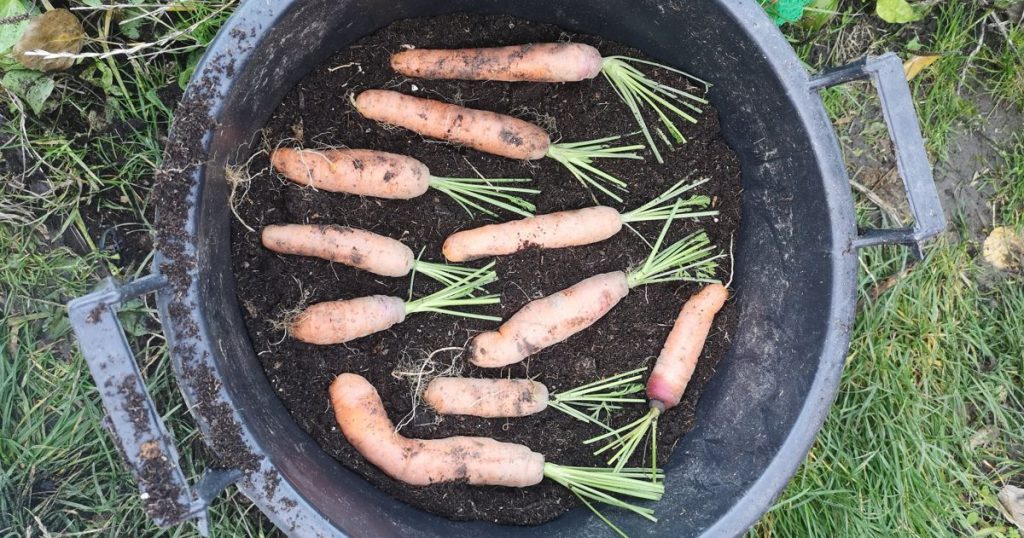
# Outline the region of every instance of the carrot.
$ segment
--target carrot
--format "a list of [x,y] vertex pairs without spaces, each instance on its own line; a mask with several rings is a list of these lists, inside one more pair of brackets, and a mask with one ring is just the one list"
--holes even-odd
[[661,249],[669,227],[677,215],[681,203],[677,199],[650,254],[642,265],[628,272],[616,271],[593,276],[557,293],[528,303],[495,331],[480,333],[472,340],[468,351],[470,362],[477,366],[490,368],[501,367],[518,362],[547,347],[560,342],[590,326],[601,318],[635,287],[651,284],[681,281],[711,281],[717,265],[715,261],[724,255],[713,255],[713,249],[705,232],[694,233]]
[[428,99],[411,96],[388,90],[367,90],[360,93],[355,102],[356,109],[364,116],[373,120],[403,127],[426,136],[467,146],[484,152],[521,160],[536,160],[544,157],[548,152],[550,141],[547,133],[539,127],[523,120],[488,111],[476,110]]
[[427,49],[411,49],[394,54],[391,58],[391,68],[405,76],[428,79],[489,80],[493,81],[574,82],[593,78],[601,73],[602,57],[598,50],[588,45],[577,43],[542,43],[480,49],[433,50]]
[[[548,82],[573,82],[590,79],[602,74],[633,114],[658,162],[664,162],[641,112],[644,107],[651,107],[675,142],[686,142],[685,137],[675,123],[679,119],[692,123],[697,121],[694,115],[702,112],[697,105],[708,103],[705,99],[687,91],[653,81],[635,66],[639,65],[654,66],[685,77],[708,88],[708,83],[684,72],[659,63],[622,56],[613,56],[602,58],[598,50],[587,45],[574,43],[541,43],[505,47],[445,50],[415,49],[400,52],[392,55],[391,66],[395,71],[406,76],[433,79],[482,80]],[[671,144],[667,137],[661,134],[667,145]]]
[[[622,213],[612,207],[596,206],[582,209],[557,212],[458,232],[448,237],[443,246],[443,252],[446,259],[453,262],[467,261],[490,256],[513,254],[528,248],[559,248],[585,245],[600,242],[617,234],[624,224],[645,221],[666,220],[673,206],[666,202],[708,181],[703,180],[685,185],[685,180],[678,182],[659,196],[633,211]],[[711,202],[707,196],[694,196],[682,202],[684,206],[705,207]],[[694,218],[717,215],[718,211],[696,211],[678,215],[674,218]]]
[[285,224],[281,225],[267,225],[262,231],[262,242],[265,247],[278,253],[317,257],[358,268],[381,276],[400,277],[415,271],[447,285],[473,273],[476,269],[428,262],[416,258],[412,250],[399,241],[364,230],[342,226]]
[[560,342],[595,323],[629,293],[629,287],[626,274],[620,270],[591,277],[555,294],[530,302],[508,320],[496,331],[480,333],[472,340],[469,350],[469,361],[476,366],[490,368],[501,367],[518,362],[543,349]]
[[359,113],[372,120],[402,127],[428,137],[466,146],[488,153],[521,160],[535,160],[548,156],[563,164],[584,186],[596,188],[618,201],[623,200],[609,188],[627,191],[625,182],[593,166],[593,159],[608,158],[643,159],[632,151],[645,147],[641,145],[612,147],[608,144],[620,137],[614,136],[583,142],[553,144],[545,131],[536,125],[508,116],[488,111],[471,109],[438,101],[406,95],[391,90],[364,90],[352,102]]
[[364,458],[394,479],[416,486],[461,481],[474,485],[529,487],[549,478],[576,494],[609,525],[621,535],[621,531],[596,510],[595,503],[604,503],[631,511],[651,521],[657,522],[652,509],[638,506],[617,497],[625,496],[652,501],[660,500],[664,493],[663,472],[656,473],[657,481],[643,480],[645,471],[630,469],[618,472],[602,468],[567,467],[545,461],[545,457],[522,445],[497,441],[489,438],[462,436],[428,440],[411,439],[397,433],[375,388],[359,375],[344,372],[334,380],[329,389],[330,402],[342,433],[348,441]]
[[647,383],[647,394],[650,399],[662,403],[666,410],[678,405],[693,373],[709,332],[715,315],[724,305],[729,295],[728,290],[720,284],[715,283],[707,286],[688,300],[684,305],[665,343]]
[[290,325],[289,333],[298,340],[316,345],[340,344],[382,331],[404,321],[407,315],[420,312],[432,312],[462,317],[498,321],[500,318],[453,309],[457,307],[496,304],[500,299],[497,295],[473,296],[477,290],[497,279],[492,262],[429,296],[407,302],[400,298],[381,295],[377,295],[346,300],[325,302],[313,305],[301,312]]
[[423,400],[441,415],[467,415],[487,418],[520,417],[539,413],[548,408],[555,409],[581,421],[593,423],[610,430],[600,417],[601,413],[620,408],[624,403],[644,403],[643,399],[631,397],[643,390],[643,385],[638,382],[646,368],[619,374],[550,396],[547,387],[541,383],[524,379],[477,379],[453,377],[440,377],[432,379],[423,394]]
[[426,166],[413,158],[400,155],[370,150],[350,149],[306,150],[283,147],[275,150],[271,156],[271,163],[276,170],[293,182],[322,190],[391,199],[410,199],[423,195],[429,189],[430,173]]
[[539,194],[539,190],[508,185],[531,181],[523,178],[503,178],[495,179],[438,177],[431,175],[426,165],[411,157],[379,151],[356,149],[333,149],[321,150],[278,148],[271,155],[271,163],[276,170],[288,179],[298,184],[328,191],[391,199],[411,199],[422,195],[431,187],[452,198],[471,214],[471,208],[496,217],[491,208],[501,208],[528,218],[536,207],[518,195],[523,194]]
[[395,432],[376,390],[361,376],[346,373],[338,376],[330,386],[330,397],[336,419],[344,436],[364,457],[394,479],[416,486],[463,480],[474,485],[494,485],[514,487],[525,487],[537,484],[544,478],[544,456],[518,444],[504,443],[487,438],[462,436],[430,440],[409,439]]
[[616,430],[611,431],[586,441],[588,443],[609,439],[608,443],[594,454],[613,450],[609,463],[620,469],[624,467],[644,438],[649,436],[652,453],[652,461],[656,460],[657,424],[660,415],[679,404],[696,366],[710,330],[715,315],[723,306],[729,295],[728,290],[720,283],[711,283],[693,296],[684,304],[664,345],[648,380],[646,390],[649,401],[649,411],[641,418]]

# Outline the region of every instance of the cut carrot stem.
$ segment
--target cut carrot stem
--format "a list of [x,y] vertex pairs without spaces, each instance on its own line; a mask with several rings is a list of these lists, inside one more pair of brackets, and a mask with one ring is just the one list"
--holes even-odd
[[602,74],[632,113],[659,163],[664,162],[648,126],[640,111],[648,107],[654,111],[668,135],[658,130],[659,137],[668,145],[685,142],[685,137],[675,123],[679,120],[696,124],[695,115],[702,112],[698,105],[708,104],[705,99],[690,92],[655,82],[636,66],[650,66],[683,76],[708,88],[710,84],[687,73],[656,62],[621,56],[602,57],[599,51],[591,46],[575,43],[541,43],[505,47],[445,50],[429,49],[415,49],[399,52],[392,56],[391,65],[395,71],[410,77],[441,79],[553,82],[573,82],[590,79]]
[[653,200],[631,211],[621,214],[614,208],[603,206],[557,212],[498,224],[493,224],[458,232],[446,239],[442,250],[446,259],[453,262],[466,261],[492,256],[513,254],[528,248],[560,248],[590,244],[606,240],[619,232],[624,224],[653,221],[664,221],[669,219],[698,218],[717,215],[718,211],[693,211],[672,213],[677,200],[680,208],[703,209],[711,203],[707,196],[692,196],[684,200],[680,195],[704,183],[707,179],[693,183],[678,182]]
[[269,225],[263,228],[261,235],[263,245],[269,249],[284,254],[317,257],[350,266],[382,276],[395,277],[405,276],[414,271],[425,275],[444,284],[449,285],[473,273],[477,269],[422,261],[415,258],[411,249],[400,241],[364,230],[334,225],[310,225],[286,224],[282,225]]
[[663,473],[657,470],[655,481],[648,481],[648,471],[644,469],[624,469],[617,472],[610,469],[563,466],[545,461],[544,456],[522,445],[499,442],[489,438],[464,436],[427,440],[406,438],[395,431],[378,393],[371,384],[359,375],[344,372],[332,382],[329,393],[336,420],[344,436],[364,458],[394,479],[417,486],[459,481],[474,485],[525,487],[534,485],[547,478],[569,489],[616,532],[621,533],[593,504],[599,503],[627,510],[656,523],[653,509],[639,506],[621,498],[626,497],[650,501],[660,500],[664,494]]
[[393,199],[411,199],[422,195],[430,188],[440,191],[454,200],[472,216],[472,209],[496,217],[495,209],[502,209],[526,217],[533,216],[535,205],[520,196],[539,194],[539,190],[515,185],[530,182],[529,178],[445,178],[431,175],[426,165],[411,157],[378,151],[355,149],[334,149],[320,150],[280,148],[271,153],[271,161],[275,169],[285,177],[298,184],[332,192]]
[[400,298],[380,295],[315,304],[300,313],[291,324],[289,333],[298,340],[313,344],[323,345],[343,343],[385,330],[398,323],[403,322],[408,315],[421,312],[431,312],[460,317],[499,321],[497,317],[464,311],[462,307],[496,304],[501,300],[499,295],[474,296],[475,292],[497,279],[492,262],[431,295],[407,302]]
[[681,281],[712,282],[717,265],[716,260],[725,254],[716,255],[705,232],[693,234],[662,249],[668,229],[678,213],[681,202],[677,200],[646,260],[641,266],[628,272],[616,271],[591,277],[571,287],[527,304],[496,330],[480,333],[471,341],[468,352],[470,362],[479,367],[496,368],[516,363],[545,348],[563,341],[595,323],[628,294],[630,289],[645,285]]
[[369,119],[405,128],[425,136],[473,148],[483,152],[521,160],[533,160],[549,157],[561,163],[588,188],[595,188],[618,201],[622,199],[611,190],[627,191],[626,182],[596,167],[594,163],[595,159],[644,159],[634,151],[644,149],[644,145],[612,146],[621,136],[611,136],[595,140],[569,143],[551,143],[548,133],[538,126],[516,118],[488,111],[478,110],[386,90],[364,90],[352,101],[358,112]]

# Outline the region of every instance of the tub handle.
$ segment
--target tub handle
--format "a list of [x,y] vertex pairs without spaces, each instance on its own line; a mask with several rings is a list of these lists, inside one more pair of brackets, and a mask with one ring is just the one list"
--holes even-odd
[[67,306],[72,327],[96,385],[107,414],[103,422],[136,480],[146,512],[161,527],[173,526],[189,519],[198,519],[199,533],[208,536],[207,506],[225,487],[241,478],[242,473],[235,469],[212,469],[206,471],[194,489],[190,487],[179,464],[179,456],[171,436],[166,428],[146,387],[116,312],[124,302],[156,291],[167,285],[167,279],[157,273],[120,285],[107,276],[92,293],[70,301]]
[[923,243],[939,234],[946,228],[946,223],[918,122],[911,93],[900,58],[893,52],[876,57],[869,56],[848,65],[829,70],[811,79],[811,89],[818,90],[861,79],[870,78],[879,94],[882,112],[892,141],[898,170],[904,184],[910,209],[915,221],[913,228],[864,230],[855,240],[853,246],[859,248],[876,245],[901,244],[910,246],[914,255],[920,259],[923,255]]

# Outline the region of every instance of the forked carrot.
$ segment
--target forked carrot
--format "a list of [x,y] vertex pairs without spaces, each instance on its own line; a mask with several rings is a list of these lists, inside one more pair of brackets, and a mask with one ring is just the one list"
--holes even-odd
[[392,478],[411,485],[421,486],[456,481],[464,481],[473,485],[524,487],[535,485],[548,478],[569,489],[619,534],[625,535],[597,510],[595,503],[603,503],[630,511],[652,521],[657,521],[652,509],[638,506],[619,498],[624,496],[645,500],[659,500],[665,491],[663,483],[645,481],[646,470],[628,469],[617,472],[601,468],[566,467],[545,461],[544,456],[524,446],[481,437],[455,437],[427,440],[411,439],[397,433],[377,392],[372,385],[359,375],[344,372],[331,383],[329,394],[336,420],[345,438],[367,460]]
[[269,249],[284,254],[317,257],[358,268],[381,276],[398,277],[405,276],[414,271],[447,285],[473,273],[475,269],[423,261],[417,258],[409,247],[397,240],[361,229],[332,225],[310,225],[286,224],[282,225],[269,225],[263,228],[261,235],[263,245]]
[[727,288],[719,283],[711,283],[693,296],[684,304],[664,345],[648,380],[646,388],[650,409],[643,417],[620,428],[588,440],[587,444],[602,441],[608,443],[594,454],[611,451],[609,463],[620,469],[624,467],[638,447],[649,434],[649,442],[652,448],[652,466],[656,464],[657,424],[660,415],[679,404],[695,369],[711,328],[714,317],[724,305],[729,295]]
[[[641,108],[648,106],[652,108],[671,137],[677,142],[685,142],[685,137],[673,121],[672,116],[696,124],[695,114],[702,112],[697,105],[706,104],[707,100],[692,93],[653,81],[637,68],[637,64],[657,67],[686,77],[708,88],[708,83],[684,72],[659,63],[622,56],[603,57],[596,48],[580,43],[536,43],[502,47],[441,50],[431,49],[412,49],[393,54],[390,65],[397,72],[406,76],[431,79],[443,79],[554,82],[572,82],[591,79],[602,73],[634,115],[659,163],[663,162],[652,135],[640,112]],[[668,137],[658,131],[661,138],[669,145]]]
[[[552,213],[460,231],[448,237],[443,246],[443,252],[446,259],[453,262],[467,261],[492,256],[513,254],[529,248],[550,249],[585,245],[600,242],[617,234],[624,225],[636,222],[666,220],[674,207],[673,199],[709,180],[705,179],[692,183],[678,182],[653,200],[632,211],[621,213],[612,207],[598,206]],[[703,209],[711,202],[707,196],[693,196],[680,202],[682,207]],[[695,218],[718,215],[718,211],[692,211],[676,215],[675,218]]]
[[431,175],[427,166],[411,157],[379,151],[359,149],[336,149],[316,150],[281,147],[271,153],[271,163],[278,172],[295,183],[327,191],[391,199],[411,199],[422,195],[431,187],[449,196],[469,212],[474,209],[496,217],[493,209],[500,208],[528,218],[536,207],[519,195],[538,194],[538,190],[513,185],[531,181],[523,178],[502,178],[496,179],[439,177]]
[[610,147],[609,143],[620,137],[614,136],[591,141],[571,143],[551,143],[548,134],[540,127],[519,119],[489,111],[472,109],[429,99],[412,96],[389,90],[364,90],[352,101],[358,112],[369,119],[405,128],[425,136],[467,146],[484,152],[520,160],[531,160],[550,157],[562,163],[584,186],[596,188],[617,201],[622,199],[609,189],[628,190],[625,182],[597,168],[592,164],[594,159],[607,158],[643,159],[632,151],[645,147],[641,145]]

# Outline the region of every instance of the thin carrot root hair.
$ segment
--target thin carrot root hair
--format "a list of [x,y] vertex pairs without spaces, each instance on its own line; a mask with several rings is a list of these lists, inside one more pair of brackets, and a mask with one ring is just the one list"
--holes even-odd
[[550,143],[547,155],[567,168],[574,177],[586,188],[590,191],[595,203],[599,203],[593,192],[594,188],[619,203],[624,200],[611,189],[628,193],[628,186],[625,181],[594,166],[594,159],[626,159],[643,160],[643,157],[634,152],[644,149],[644,145],[613,146],[611,143],[621,139],[621,134],[593,140],[568,143]]
[[[250,232],[255,233],[255,229],[248,225],[240,215],[238,211],[238,205],[246,199],[254,176],[249,174],[248,170],[253,160],[257,157],[263,155],[269,155],[269,151],[265,148],[261,148],[253,153],[244,163],[233,165],[226,165],[224,169],[224,174],[225,180],[230,188],[228,200],[229,208],[236,219]],[[267,167],[255,173],[260,176],[267,171]]]
[[[410,397],[411,405],[410,410],[395,426],[395,433],[400,432],[402,428],[411,423],[417,417],[422,398],[423,392],[432,379],[439,377],[460,377],[465,364],[460,360],[465,348],[452,346],[437,349],[427,354],[423,360],[417,361],[411,359],[400,363],[391,373],[392,377],[406,381],[410,386]],[[435,359],[435,356],[449,352],[454,353],[451,361],[446,365]],[[440,423],[442,416],[436,414],[435,424]]]
[[698,123],[694,115],[703,112],[698,106],[708,104],[707,100],[692,93],[653,81],[633,64],[648,65],[682,75],[693,81],[704,85],[705,91],[710,87],[709,83],[682,71],[654,62],[622,56],[610,56],[603,59],[602,73],[618,95],[632,113],[658,163],[663,163],[663,158],[657,147],[649,127],[641,114],[641,109],[649,107],[654,111],[668,135],[658,129],[658,136],[671,148],[673,139],[676,143],[685,143],[687,140],[675,122],[681,120],[691,123]]
[[270,321],[271,328],[276,332],[282,332],[282,338],[275,345],[279,344],[290,336],[291,328],[294,324],[306,310],[309,305],[314,289],[303,289],[301,280],[293,276],[299,288],[300,297],[294,306],[283,311],[278,319]]

